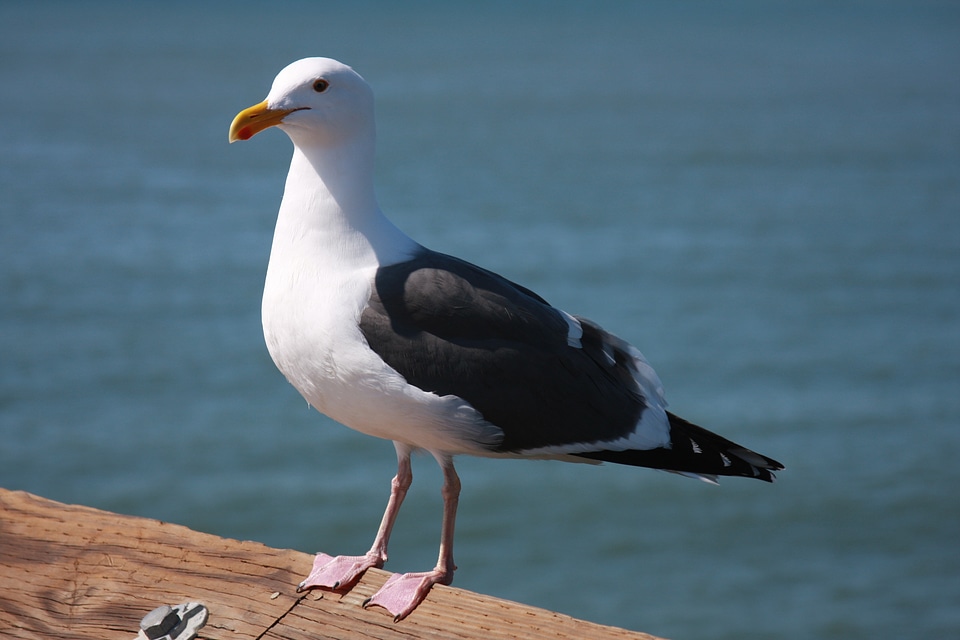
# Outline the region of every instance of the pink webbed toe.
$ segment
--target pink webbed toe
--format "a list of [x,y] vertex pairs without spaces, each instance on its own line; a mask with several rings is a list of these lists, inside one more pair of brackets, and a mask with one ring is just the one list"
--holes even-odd
[[369,553],[363,556],[339,556],[333,557],[323,553],[318,553],[314,559],[312,570],[308,576],[297,587],[298,592],[317,587],[335,590],[348,588],[358,580],[366,570],[372,567],[382,567],[383,561]]
[[399,574],[393,574],[377,592],[363,603],[363,607],[379,606],[390,612],[394,617],[395,622],[401,620],[411,613],[425,598],[434,584],[447,584],[451,582],[452,576],[440,570],[435,570],[430,572]]

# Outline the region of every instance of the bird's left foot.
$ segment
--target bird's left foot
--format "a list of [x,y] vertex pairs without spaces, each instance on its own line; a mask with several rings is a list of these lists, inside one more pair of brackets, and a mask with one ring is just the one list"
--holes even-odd
[[378,606],[382,607],[394,615],[394,621],[400,621],[411,613],[425,598],[434,584],[451,584],[453,576],[452,572],[436,569],[430,572],[399,574],[393,574],[377,592],[363,603],[363,607]]

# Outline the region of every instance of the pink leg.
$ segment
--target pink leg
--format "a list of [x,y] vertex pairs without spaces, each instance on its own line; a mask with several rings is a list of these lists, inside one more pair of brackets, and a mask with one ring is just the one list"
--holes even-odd
[[439,459],[444,475],[444,482],[442,490],[443,504],[443,517],[438,565],[431,571],[419,573],[395,574],[388,579],[381,589],[364,603],[364,607],[381,606],[394,615],[395,621],[399,621],[408,615],[423,601],[434,584],[448,584],[452,582],[455,568],[453,557],[453,545],[456,514],[461,485],[450,458]]
[[333,589],[348,588],[359,579],[363,572],[372,567],[381,568],[388,559],[387,548],[392,529],[407,491],[413,481],[410,460],[411,449],[397,443],[398,471],[391,483],[391,493],[376,537],[371,549],[364,556],[342,556],[332,557],[323,553],[317,554],[310,574],[297,588],[298,592],[314,587]]

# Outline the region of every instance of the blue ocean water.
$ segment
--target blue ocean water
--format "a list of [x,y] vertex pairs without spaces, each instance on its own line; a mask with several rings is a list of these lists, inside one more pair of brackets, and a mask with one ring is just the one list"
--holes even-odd
[[[378,96],[380,201],[399,226],[431,248],[462,256],[529,286],[560,307],[592,318],[637,345],[659,371],[674,411],[787,464],[775,486],[728,478],[720,488],[638,468],[463,459],[457,464],[464,484],[457,538],[458,586],[672,638],[799,638],[948,637],[960,633],[960,469],[960,87],[960,9],[952,3],[895,1],[809,5],[789,2],[667,3],[368,3],[202,3],[0,3],[0,435],[0,485],[64,501],[176,522],[201,530],[306,551],[363,552],[372,540],[395,468],[392,446],[340,427],[310,409],[272,366],[259,333],[259,295],[291,144],[277,131],[228,148],[225,133],[235,112],[263,98],[276,71],[300,56],[327,55],[349,62],[372,83]],[[389,568],[398,572],[433,566],[439,534],[439,473],[428,455],[414,460],[415,484],[397,524]]]

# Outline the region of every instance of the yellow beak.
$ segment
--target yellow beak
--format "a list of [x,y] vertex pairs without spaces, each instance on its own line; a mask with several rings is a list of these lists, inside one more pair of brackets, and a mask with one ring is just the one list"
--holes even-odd
[[247,140],[261,131],[281,123],[288,114],[301,109],[270,109],[265,100],[240,112],[234,119],[230,127],[228,139],[230,143],[240,140]]

